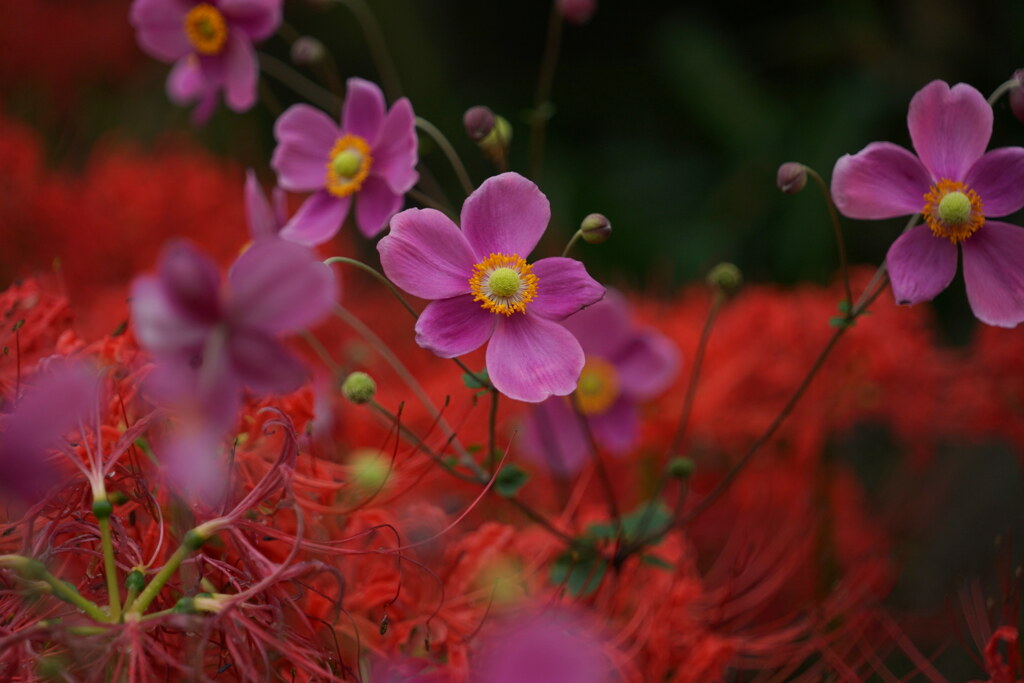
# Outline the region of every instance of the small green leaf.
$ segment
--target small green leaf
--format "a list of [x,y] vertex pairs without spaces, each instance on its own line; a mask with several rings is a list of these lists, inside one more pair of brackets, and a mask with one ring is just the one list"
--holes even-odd
[[529,474],[515,464],[509,464],[502,468],[498,474],[494,485],[495,491],[500,495],[507,498],[511,498],[515,496],[521,487],[525,484],[529,477]]
[[462,380],[466,387],[472,389],[487,389],[489,386],[489,377],[486,368],[476,373],[463,373]]

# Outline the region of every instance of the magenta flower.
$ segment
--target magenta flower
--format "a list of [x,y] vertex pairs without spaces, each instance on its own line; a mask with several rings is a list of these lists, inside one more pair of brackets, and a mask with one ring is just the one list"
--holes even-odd
[[287,222],[287,203],[285,195],[281,188],[275,187],[272,192],[272,202],[267,199],[254,172],[250,168],[246,174],[245,195],[245,203],[249,233],[253,241],[269,238],[277,238],[280,231]]
[[277,173],[279,185],[287,191],[313,192],[281,232],[281,237],[301,244],[314,245],[324,243],[338,232],[356,197],[355,216],[357,227],[367,238],[378,234],[402,205],[404,195],[417,183],[417,142],[412,106],[406,98],[400,98],[387,112],[383,94],[375,84],[355,77],[347,81],[347,92],[340,128],[323,112],[303,104],[291,106],[275,123],[275,136],[278,142],[271,164]]
[[393,217],[390,233],[377,244],[385,274],[404,290],[417,297],[431,300],[416,324],[416,343],[447,359],[469,353],[490,340],[486,355],[487,371],[495,387],[504,394],[520,401],[539,402],[551,395],[567,395],[574,390],[584,364],[584,354],[577,339],[558,322],[601,299],[605,289],[592,279],[580,262],[566,258],[546,258],[529,265],[525,259],[536,245],[550,220],[549,202],[534,183],[514,173],[506,173],[487,179],[463,204],[460,230],[447,216],[433,209],[409,209]]
[[[573,399],[587,419],[590,429],[598,443],[613,454],[625,453],[637,443],[640,428],[639,405],[661,393],[674,380],[680,365],[679,351],[668,338],[653,330],[637,327],[630,318],[628,304],[623,296],[610,291],[604,300],[569,318],[563,324],[578,338],[586,359]],[[569,399],[554,397],[538,405],[528,417],[525,456],[561,473],[574,473],[581,468],[589,449],[586,437]]]
[[930,300],[949,285],[957,271],[958,244],[963,255],[964,279],[971,308],[978,319],[993,326],[1013,327],[1024,320],[1024,229],[986,218],[1006,216],[1024,207],[1024,148],[1010,147],[985,152],[992,132],[993,109],[975,88],[961,83],[951,88],[943,81],[933,81],[913,96],[908,113],[908,126],[916,155],[892,143],[874,142],[855,155],[846,155],[837,161],[833,174],[832,191],[836,205],[849,218],[880,219],[921,212],[926,222],[902,234],[889,249],[886,262],[897,302],[907,304]]
[[167,83],[169,97],[179,105],[199,101],[194,117],[201,122],[211,114],[219,92],[223,91],[227,105],[234,111],[245,111],[253,105],[257,96],[258,67],[253,42],[265,39],[275,32],[280,23],[282,0],[210,0],[199,2],[192,0],[134,0],[131,9],[131,22],[136,29],[139,46],[151,56],[174,64]]
[[223,429],[234,420],[243,386],[259,394],[289,392],[299,387],[306,377],[305,367],[277,340],[280,335],[309,326],[326,314],[335,300],[336,284],[332,271],[303,246],[276,240],[259,240],[234,262],[223,285],[215,265],[203,254],[181,241],[164,248],[156,276],[137,277],[132,286],[132,317],[135,333],[141,343],[157,360],[151,383],[160,400],[180,406],[189,406]]

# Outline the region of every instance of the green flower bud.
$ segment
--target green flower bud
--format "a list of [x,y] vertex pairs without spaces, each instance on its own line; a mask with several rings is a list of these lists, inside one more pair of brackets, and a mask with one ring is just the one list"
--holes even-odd
[[204,545],[209,537],[193,528],[184,535],[183,544],[189,551],[196,551]]
[[597,213],[591,213],[584,218],[580,226],[580,231],[582,239],[590,244],[602,244],[610,238],[612,231],[612,227],[610,222],[603,214]]
[[489,133],[481,140],[478,143],[481,148],[491,156],[503,156],[511,143],[512,137],[512,128],[510,123],[502,116],[495,116],[495,122],[493,127]]
[[137,593],[141,592],[145,587],[145,577],[142,571],[138,569],[133,569],[127,576],[125,582],[126,587],[129,591],[133,591]]
[[354,403],[359,404],[364,404],[370,401],[374,397],[376,390],[376,384],[372,377],[365,372],[357,371],[350,374],[343,383],[342,387],[342,391],[347,398]]
[[669,461],[667,469],[670,476],[680,479],[685,479],[692,475],[696,466],[693,460],[686,457],[678,456],[673,458]]
[[710,286],[721,291],[727,295],[732,295],[739,289],[743,281],[742,273],[736,265],[727,262],[723,262],[712,268],[707,277],[707,281]]
[[92,505],[92,512],[99,520],[108,519],[112,513],[113,507],[110,501],[106,499],[102,499],[98,500],[95,500]]
[[353,483],[362,493],[371,494],[381,489],[385,484],[390,474],[390,465],[387,456],[377,449],[367,448],[357,450],[352,453],[349,459]]
[[327,53],[326,49],[322,42],[317,39],[310,36],[301,36],[291,45],[291,58],[294,63],[301,66],[312,66],[324,59]]

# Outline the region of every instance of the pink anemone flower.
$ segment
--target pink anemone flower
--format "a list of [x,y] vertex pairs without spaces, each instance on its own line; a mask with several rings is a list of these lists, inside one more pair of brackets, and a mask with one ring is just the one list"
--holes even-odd
[[278,144],[274,151],[271,164],[283,189],[295,192],[313,192],[279,234],[282,238],[307,245],[319,245],[331,239],[339,230],[355,199],[355,221],[363,236],[372,237],[382,231],[391,217],[401,208],[404,196],[417,182],[417,141],[412,107],[407,98],[400,98],[388,111],[380,88],[364,79],[352,78],[347,81],[347,92],[340,128],[324,113],[306,104],[293,105],[278,118],[274,130]]
[[287,201],[283,190],[279,187],[273,188],[269,202],[253,170],[247,170],[244,195],[247,221],[250,235],[253,241],[270,238],[277,238],[280,231],[287,222]]
[[496,390],[518,401],[539,402],[551,395],[567,395],[574,390],[584,364],[584,354],[577,339],[559,322],[603,298],[604,288],[590,277],[581,262],[566,258],[546,258],[529,265],[526,260],[544,232],[551,216],[549,202],[534,183],[515,173],[506,173],[487,179],[464,203],[461,214],[461,230],[443,213],[430,209],[409,209],[392,218],[390,233],[378,243],[382,266],[387,276],[407,293],[432,301],[419,317],[416,326],[416,343],[447,359],[469,353],[490,340],[486,354],[487,372]]
[[135,0],[131,8],[131,22],[137,31],[137,39],[142,49],[153,57],[174,64],[167,82],[168,95],[175,103],[184,104],[199,101],[194,117],[199,122],[205,121],[213,111],[219,92],[223,91],[228,107],[237,112],[246,111],[255,103],[257,93],[258,67],[253,42],[263,40],[275,32],[281,21],[281,0]]
[[1024,230],[989,218],[1008,215],[1024,207],[1024,147],[1008,147],[985,152],[992,133],[993,109],[975,88],[961,83],[951,88],[943,81],[933,81],[914,95],[908,111],[908,129],[917,156],[902,147],[886,142],[873,142],[855,155],[845,155],[836,162],[831,189],[839,211],[854,219],[879,219],[921,213],[926,222],[905,232],[889,247],[886,262],[897,302],[907,304],[930,300],[949,285],[957,271],[958,251],[963,253],[963,269],[968,299],[976,318],[990,325],[1014,327],[1024,319]]
[[[680,355],[676,346],[665,336],[653,330],[639,327],[630,319],[628,303],[621,294],[609,291],[604,300],[569,318],[562,324],[579,339],[586,360],[573,398],[598,444],[613,454],[622,455],[635,445],[640,435],[640,404],[655,397],[667,388],[676,377],[680,364]],[[587,437],[570,401],[560,397],[553,397],[538,405],[528,416],[524,456],[557,472],[570,474],[580,470],[588,451]]]

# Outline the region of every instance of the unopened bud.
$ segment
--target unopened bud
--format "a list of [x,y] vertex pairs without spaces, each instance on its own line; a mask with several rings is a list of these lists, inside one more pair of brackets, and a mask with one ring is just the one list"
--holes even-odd
[[127,576],[125,582],[126,588],[130,591],[137,593],[141,592],[145,587],[146,582],[143,572],[138,569],[133,569]]
[[357,371],[350,374],[343,383],[342,387],[342,391],[347,398],[354,403],[359,404],[364,404],[370,401],[374,397],[376,390],[376,384],[372,377],[365,372]]
[[588,21],[596,10],[596,0],[556,0],[558,10],[565,20],[575,24],[582,24]]
[[111,516],[113,507],[110,501],[106,499],[100,499],[94,501],[92,505],[92,512],[97,519],[101,520],[109,518]]
[[356,450],[352,453],[349,460],[353,483],[363,494],[371,494],[378,491],[383,487],[390,475],[391,468],[387,456],[381,451],[370,448]]
[[678,456],[671,459],[668,464],[668,472],[672,477],[680,479],[688,478],[694,472],[696,465],[692,459],[685,457]]
[[790,194],[794,194],[798,193],[805,187],[807,180],[807,174],[805,166],[798,162],[787,162],[780,166],[777,173],[777,186],[783,193]]
[[610,222],[603,214],[595,213],[591,213],[584,218],[580,226],[580,231],[582,239],[590,244],[602,244],[610,238],[612,231],[612,227]]
[[1024,123],[1024,70],[1018,70],[1014,72],[1013,79],[1017,83],[1009,90],[1008,97],[1009,103],[1012,111],[1018,120]]
[[512,128],[510,123],[502,116],[495,116],[495,120],[494,125],[490,132],[484,138],[478,142],[479,146],[486,152],[493,157],[503,157],[510,144],[512,139]]
[[291,50],[291,59],[296,65],[303,66],[310,66],[318,63],[325,58],[327,53],[325,47],[322,42],[315,38],[310,36],[301,36],[292,43]]
[[475,142],[481,142],[495,127],[496,120],[492,110],[485,106],[474,106],[467,110],[463,117],[463,123],[468,137]]
[[710,286],[723,292],[728,295],[735,293],[740,287],[743,281],[742,273],[736,265],[727,262],[723,262],[712,268],[707,277],[707,281]]

